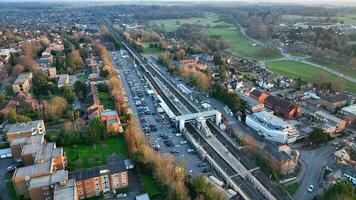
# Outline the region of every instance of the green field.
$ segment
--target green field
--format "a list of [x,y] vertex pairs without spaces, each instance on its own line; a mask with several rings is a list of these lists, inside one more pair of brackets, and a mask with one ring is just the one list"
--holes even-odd
[[159,48],[153,47],[148,46],[151,44],[157,43],[159,42],[145,42],[144,44],[144,48],[143,53],[160,53],[161,51]]
[[144,191],[147,192],[152,199],[156,199],[162,193],[161,189],[153,179],[152,176],[149,176],[141,174],[140,176],[140,180]]
[[[267,65],[268,69],[278,74],[294,78],[300,78],[304,80],[310,80],[317,75],[321,74],[329,80],[332,81],[337,79],[338,77],[332,74],[310,65],[295,61],[285,60],[280,60],[276,61],[271,61],[267,62]],[[350,92],[355,93],[356,93],[356,84],[345,80],[345,89]]]
[[105,109],[114,109],[115,105],[115,101],[113,97],[111,96],[106,92],[99,92],[99,98]]
[[185,19],[170,19],[154,20],[150,20],[149,19],[148,24],[150,27],[155,26],[162,27],[165,31],[170,32],[172,32],[178,29],[181,25],[186,24],[198,24],[202,25],[206,27],[213,27],[217,25],[230,26],[232,25],[222,21],[221,21],[215,13],[207,13],[203,16],[205,17],[200,17]]
[[261,48],[260,46],[252,46],[252,43],[235,28],[208,28],[205,30],[205,34],[211,36],[220,36],[226,39],[227,40],[230,47],[230,51],[234,54],[244,57],[255,59],[262,59],[262,56],[260,52]]
[[317,63],[321,65],[329,68],[344,74],[345,75],[347,75],[351,77],[356,78],[356,70],[347,69],[343,67],[333,63],[331,64],[327,64],[313,61],[312,59],[311,62],[313,62]]
[[[283,15],[282,18],[282,20],[294,21],[303,19],[306,21],[311,20],[315,21],[318,20],[323,21],[327,18],[326,17],[310,16],[292,15]],[[331,17],[331,19],[335,19],[341,21],[339,20],[343,20],[345,25],[356,25],[356,15],[338,15],[340,16]]]
[[300,185],[299,183],[293,183],[295,184],[291,184],[285,187],[289,194],[291,194],[293,196],[297,191]]
[[[112,137],[98,144],[90,146],[91,145],[80,145],[64,146],[64,150],[66,153],[68,161],[68,169],[72,171],[81,168],[88,168],[96,166],[106,164],[107,158],[111,155],[116,155],[114,154],[121,155],[124,159],[128,158],[128,153],[125,142],[123,136],[117,137]],[[77,166],[76,162],[79,158],[81,161],[81,166]]]

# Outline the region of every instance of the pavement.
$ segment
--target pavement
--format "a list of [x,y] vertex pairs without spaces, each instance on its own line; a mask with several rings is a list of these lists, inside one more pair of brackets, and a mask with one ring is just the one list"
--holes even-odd
[[[168,118],[162,119],[163,115],[158,113],[156,110],[155,102],[153,98],[147,94],[146,89],[148,89],[146,81],[143,78],[138,68],[135,67],[131,58],[123,58],[116,53],[113,53],[113,63],[115,63],[116,68],[123,82],[127,97],[127,102],[133,110],[133,111],[140,121],[141,129],[145,125],[154,125],[157,127],[157,131],[151,131],[145,134],[151,146],[158,145],[160,146],[159,153],[165,154],[169,153],[173,158],[175,163],[184,165],[187,173],[193,175],[211,175],[211,172],[204,173],[201,171],[207,167],[200,167],[197,165],[204,163],[198,155],[194,153],[187,153],[188,149],[195,149],[188,141],[185,145],[180,143],[187,140],[183,135],[177,136],[175,128],[170,124]],[[169,147],[164,144],[164,139],[159,135],[166,134],[170,140],[174,143],[174,147]],[[147,107],[152,114],[146,114],[139,110],[139,107]]]
[[5,182],[5,178],[7,167],[11,165],[13,162],[12,158],[7,158],[9,159],[0,159],[0,200],[11,200],[11,199],[8,193]]
[[[305,171],[301,180],[300,186],[294,197],[297,200],[301,199],[306,200],[313,199],[315,195],[323,193],[324,187],[322,182],[322,178],[325,168],[325,166],[335,162],[331,155],[335,152],[335,147],[331,143],[339,143],[352,137],[355,137],[355,133],[346,137],[338,138],[333,139],[335,140],[330,141],[324,146],[315,149],[307,150],[301,150],[301,158],[303,166],[305,165]],[[310,193],[307,190],[310,184],[314,186],[314,191]]]

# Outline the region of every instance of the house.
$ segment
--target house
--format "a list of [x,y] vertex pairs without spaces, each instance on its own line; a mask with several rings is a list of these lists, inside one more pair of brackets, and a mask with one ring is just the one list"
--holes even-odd
[[67,74],[59,74],[58,77],[58,83],[57,81],[58,88],[61,88],[65,86],[69,86],[70,82],[69,75]]
[[87,96],[88,101],[90,105],[86,110],[87,110],[88,118],[90,120],[94,119],[96,117],[100,117],[100,113],[103,112],[104,108],[100,101],[99,94],[97,87],[94,83],[90,83],[89,88],[89,92]]
[[8,129],[7,134],[7,138],[10,144],[11,144],[12,140],[20,138],[27,137],[35,135],[44,135],[45,133],[45,126],[43,120],[39,120],[35,121],[32,121],[24,123],[13,124],[7,125]]
[[342,131],[346,128],[346,121],[336,117],[336,116],[329,114],[323,111],[318,111],[314,114],[316,118],[316,119],[322,122],[322,127],[321,127],[324,131],[332,136],[334,136],[335,133],[338,133]]
[[115,110],[106,110],[102,112],[101,111],[100,116],[101,120],[104,122],[107,128],[108,133],[115,135],[116,135],[123,132],[123,131],[118,114],[119,113]]
[[18,103],[18,107],[21,108],[32,111],[39,110],[39,104],[37,99],[33,98],[33,95],[31,93],[19,92],[17,96],[15,98]]
[[43,72],[47,74],[47,76],[49,76],[51,78],[55,78],[57,74],[56,74],[57,72],[55,67],[49,67],[45,68],[40,68]]
[[182,59],[184,60],[180,60],[179,63],[180,67],[185,67],[194,68],[198,70],[205,70],[207,69],[207,65],[202,63],[198,63],[197,59]]
[[301,110],[296,104],[290,101],[277,97],[270,95],[265,99],[264,103],[267,108],[269,108],[275,112],[275,114],[279,115],[286,119],[291,119],[296,117],[300,114]]
[[265,106],[266,107],[274,111],[276,115],[282,116],[283,118],[287,119],[291,119],[296,117],[300,115],[301,110],[295,103],[275,96],[269,94],[265,92],[260,91],[254,88],[249,92],[249,96],[264,104]]
[[356,122],[356,104],[354,104],[343,108],[338,112],[338,116],[339,116],[347,122],[347,124],[355,124]]
[[0,113],[5,114],[3,115],[7,115],[10,111],[10,110],[15,109],[19,106],[19,102],[15,100],[12,99],[10,100],[4,104],[0,106],[2,107],[1,108]]
[[31,87],[31,81],[33,76],[31,72],[27,72],[25,73],[21,73],[18,77],[14,82],[12,85],[12,86],[14,93],[18,93],[22,91],[23,92],[29,92],[29,91]]
[[249,92],[249,94],[248,95],[256,100],[261,103],[264,103],[266,98],[270,95],[269,94],[265,92],[258,90],[254,88]]
[[250,114],[250,113],[260,111],[265,109],[264,104],[261,103],[255,99],[240,92],[238,92],[238,94],[240,98],[242,103],[242,107]]
[[288,174],[295,173],[298,167],[298,162],[300,157],[300,153],[299,152],[295,150],[291,150],[289,146],[286,145],[280,146],[270,143],[266,143],[265,147],[264,145],[263,151],[267,156],[269,161],[275,169],[278,169],[281,174],[284,175]]
[[337,110],[338,109],[344,106],[348,103],[349,99],[349,97],[347,94],[341,93],[339,94],[338,94],[322,97],[321,100],[323,100],[323,106],[328,110],[331,112],[336,112]]
[[108,193],[117,193],[117,189],[128,187],[128,175],[123,158],[119,156],[112,156],[108,158],[108,164],[101,166],[94,167],[90,168],[82,169],[78,171],[68,173],[70,179],[75,179],[77,192],[79,199],[83,199],[99,195],[101,193],[107,194]]

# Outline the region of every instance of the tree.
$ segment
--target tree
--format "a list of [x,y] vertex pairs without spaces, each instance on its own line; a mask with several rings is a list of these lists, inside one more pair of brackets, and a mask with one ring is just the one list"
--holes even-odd
[[32,120],[28,117],[21,115],[17,114],[15,109],[11,109],[8,114],[8,117],[9,123],[15,123],[24,122],[28,122]]
[[103,122],[98,118],[94,118],[90,123],[89,126],[89,130],[88,139],[90,144],[98,143],[99,141],[104,140],[108,136],[106,127],[105,126]]
[[75,93],[79,94],[81,97],[85,95],[87,92],[87,87],[85,83],[79,80],[77,80],[74,84],[74,89]]
[[67,109],[68,105],[67,101],[64,98],[56,96],[52,98],[51,101],[44,101],[44,113],[48,121],[49,120],[53,120],[55,121],[61,118],[63,114]]
[[327,135],[321,128],[317,127],[316,127],[309,136],[308,139],[309,137],[310,142],[311,142],[315,145],[319,145],[327,142],[328,141],[328,137]]
[[0,92],[0,104],[4,103],[4,102],[6,98],[5,94],[2,92]]
[[324,194],[318,198],[316,199],[325,200],[352,200],[356,199],[356,191],[355,189],[349,181],[341,181],[343,182],[338,182],[334,184],[324,192]]
[[62,89],[64,98],[66,99],[69,104],[72,104],[74,102],[75,96],[75,95],[71,88],[67,86],[64,86]]
[[32,89],[34,94],[38,96],[44,95],[43,96],[50,94],[49,93],[49,88],[50,90],[49,82],[47,80],[47,75],[42,72],[39,72],[35,73],[32,79]]

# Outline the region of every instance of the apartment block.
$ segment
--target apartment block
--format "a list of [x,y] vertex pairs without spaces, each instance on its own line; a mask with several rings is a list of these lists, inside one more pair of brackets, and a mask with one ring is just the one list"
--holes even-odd
[[22,151],[25,145],[40,145],[45,143],[44,136],[45,135],[35,135],[33,136],[27,137],[15,139],[11,141],[10,147],[14,161],[17,162],[21,162],[22,160]]
[[8,125],[7,137],[10,144],[12,141],[12,140],[21,138],[28,137],[35,135],[44,135],[45,133],[45,126],[43,120],[36,120],[38,121],[33,121],[25,123],[12,124]]
[[31,72],[27,72],[25,73],[21,73],[18,77],[14,82],[12,85],[12,86],[14,93],[18,93],[22,91],[23,92],[29,92],[30,88],[31,88],[31,84],[32,78],[33,76]]
[[98,196],[102,193],[106,194],[111,193],[116,193],[117,189],[123,188],[128,186],[128,175],[127,170],[125,166],[124,160],[119,156],[112,156],[108,158],[108,164],[103,166],[99,166],[78,171],[72,172],[69,175],[69,179],[76,179],[76,186],[77,192],[79,199],[90,198],[88,197]]

